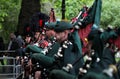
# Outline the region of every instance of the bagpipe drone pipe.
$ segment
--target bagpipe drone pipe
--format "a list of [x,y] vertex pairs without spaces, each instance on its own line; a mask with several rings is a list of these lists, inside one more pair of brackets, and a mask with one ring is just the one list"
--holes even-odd
[[101,15],[102,1],[103,0],[94,0],[94,1],[91,7],[83,6],[83,7],[80,11],[77,17],[73,18],[71,22],[73,25],[74,29],[77,29],[78,31],[78,33],[83,44],[83,47],[86,47],[87,44],[86,39],[88,35],[91,31],[91,30],[98,29],[99,29],[100,19]]
[[102,1],[100,0],[95,0],[92,6],[89,8],[86,6],[83,7],[77,17],[73,20],[71,21],[73,22],[71,22],[76,29],[83,28],[85,28],[87,25],[92,24],[96,25],[97,27],[95,28],[98,28],[100,20],[101,15]]

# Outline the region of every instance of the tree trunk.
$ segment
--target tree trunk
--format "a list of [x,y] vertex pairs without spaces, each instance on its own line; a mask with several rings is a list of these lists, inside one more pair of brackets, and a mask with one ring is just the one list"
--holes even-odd
[[62,20],[66,19],[65,18],[65,0],[62,0]]
[[31,16],[35,13],[36,13],[40,12],[40,8],[41,8],[40,4],[40,0],[22,0],[20,13],[19,14],[18,23],[17,27],[17,31],[19,34],[23,34],[24,26],[29,23]]

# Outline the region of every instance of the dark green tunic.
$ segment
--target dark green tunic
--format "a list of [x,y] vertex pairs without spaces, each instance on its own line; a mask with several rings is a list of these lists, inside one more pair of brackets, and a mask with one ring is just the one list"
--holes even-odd
[[60,45],[58,44],[60,43],[57,43],[53,45],[52,48],[53,49],[50,49],[48,53],[45,55],[41,53],[36,53],[32,54],[32,58],[31,56],[33,64],[36,64],[34,63],[39,62],[41,66],[47,68],[45,67],[49,67],[53,65],[55,61],[54,56],[55,53],[57,53],[57,51]]

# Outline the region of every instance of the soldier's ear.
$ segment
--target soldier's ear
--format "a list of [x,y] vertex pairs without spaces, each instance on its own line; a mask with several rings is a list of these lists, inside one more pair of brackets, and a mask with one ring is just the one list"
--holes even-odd
[[64,33],[67,34],[71,33],[71,31],[69,30],[65,30]]

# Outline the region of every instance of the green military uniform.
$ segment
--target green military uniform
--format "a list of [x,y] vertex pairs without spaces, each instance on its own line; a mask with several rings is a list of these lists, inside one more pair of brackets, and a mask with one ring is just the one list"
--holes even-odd
[[[86,76],[82,79],[90,79],[88,78],[95,79],[103,79],[101,78],[106,79],[113,79],[109,77],[104,74],[101,74],[103,70],[108,68],[110,66],[108,65],[115,64],[116,64],[115,57],[115,52],[113,51],[114,50],[108,47],[105,47],[103,51],[102,58],[101,56],[100,62],[96,62],[96,64],[93,64],[91,68],[89,70],[87,75],[84,75]],[[108,31],[103,32],[100,36],[100,37],[103,42],[104,47],[105,45],[108,41],[108,40],[112,38],[113,39],[117,38],[117,34],[112,30],[108,32]],[[114,77],[115,79],[119,79],[117,77],[117,72]]]
[[[88,36],[88,40],[90,41],[91,39],[93,43],[92,48],[93,49],[95,50],[95,57],[94,55],[92,59],[91,68],[90,67],[89,71],[92,71],[100,73],[105,69],[109,67],[109,65],[114,64],[116,63],[115,58],[115,54],[114,56],[115,53],[109,48],[108,47],[104,47],[105,45],[105,43],[103,41],[107,39],[107,40],[110,38],[105,38],[103,39],[102,40],[101,35],[103,36],[103,33],[99,34],[98,34],[95,32],[93,32],[97,30],[94,30],[92,31],[91,32]],[[97,60],[98,57],[100,60],[99,62],[95,61]],[[109,34],[109,37],[111,37],[112,34]]]
[[[73,43],[72,45],[68,45],[68,48],[64,49],[65,50],[61,52],[63,52],[63,57],[59,59],[56,60],[54,56],[56,52],[57,54],[59,46],[57,49],[52,48],[51,52],[49,51],[50,52],[46,55],[38,54],[33,54],[32,56],[32,60],[35,61],[37,60],[40,64],[41,65],[43,66],[41,67],[45,67],[50,68],[52,66],[57,65],[54,67],[58,66],[60,70],[63,66],[65,66],[70,63],[71,64],[78,58],[82,55],[81,48],[81,43],[79,38],[78,35],[77,37],[78,33],[77,31],[74,31],[70,36],[69,40]],[[61,32],[65,30],[73,28],[72,27],[72,26],[71,24],[67,22],[61,21],[62,22],[57,22],[48,24],[47,23],[46,28],[51,29],[53,29],[57,32]],[[78,63],[74,65],[73,69],[71,69],[70,73],[73,74],[78,74],[78,70],[79,72],[78,68],[81,67],[82,67],[83,63],[83,59],[82,58],[79,62],[78,60]]]
[[34,63],[39,62],[41,66],[46,68],[49,67],[53,66],[53,65],[55,61],[54,56],[55,52],[56,54],[59,47],[60,47],[59,43],[55,43],[52,47],[52,49],[48,50],[49,52],[45,55],[41,53],[36,53],[32,54],[32,58],[31,56],[33,64],[36,64]]
[[25,51],[28,52],[37,53],[41,53],[41,52],[43,49],[35,45],[29,45],[27,46]]
[[[105,41],[109,39],[110,38],[112,34],[109,34],[109,38],[105,38],[105,35],[103,40],[103,38],[101,38],[101,35],[103,37],[103,34],[105,33],[100,33],[96,30],[93,30],[93,32],[92,30],[88,36],[88,40],[91,41],[92,39],[93,46],[92,44],[92,49],[96,50],[95,51],[95,55],[93,57],[92,61],[91,68],[93,68],[93,69],[98,66],[100,67],[107,68],[105,65],[115,64],[115,62],[114,58],[115,60],[113,52],[109,50],[111,49],[107,48],[104,49],[105,44],[106,43],[102,41],[106,40]],[[101,59],[100,60],[100,61],[98,64],[96,61],[97,58]],[[103,69],[97,68],[95,68],[101,70]]]
[[114,64],[116,63],[115,59],[115,55],[114,54],[111,50],[112,49],[106,48],[103,50],[103,55],[99,62],[96,62],[96,64],[92,65],[90,69],[89,70],[89,71],[93,71],[99,73],[100,73],[105,69],[109,67],[109,65]]
[[89,42],[90,40],[92,43],[92,49],[96,50],[95,51],[95,53],[93,61],[97,61],[96,60],[97,57],[101,59],[103,54],[104,53],[102,53],[104,48],[104,44],[101,38],[100,37],[101,34],[99,30],[92,30],[89,34],[87,38]]
[[[26,28],[25,27],[25,32],[32,33],[32,34],[36,32],[40,32],[40,34],[42,34],[45,23],[46,22],[49,20],[49,16],[44,13],[38,12],[39,13],[35,13],[30,19],[30,22]],[[43,49],[35,45],[29,45],[25,48],[25,52],[33,54],[31,53],[43,53],[41,52]],[[37,38],[36,40],[38,40]],[[28,26],[29,26],[29,27],[28,28]]]
[[[80,57],[82,56],[82,53],[81,48],[82,50],[81,46],[81,42],[79,37],[78,32],[77,30],[73,30],[75,31],[70,34],[69,35],[68,39],[71,43],[72,41],[72,45],[68,45],[68,48],[64,49],[65,50],[61,52],[63,52],[63,59],[60,60],[60,61],[62,65],[62,66],[66,66],[67,64],[71,64]],[[51,23],[47,25],[46,25],[48,29],[53,29],[57,32],[63,32],[64,30],[68,30],[72,28],[73,28],[72,24],[71,24],[67,22],[62,21],[58,21],[58,22]],[[74,65],[73,69],[70,70],[70,73],[73,74],[78,74],[78,69],[80,66],[81,68],[83,64],[83,60],[81,57],[81,61],[80,59],[77,64]]]
[[[83,79],[103,79],[101,78],[106,79],[113,79],[111,78],[110,77],[105,75],[105,74],[102,73],[103,70],[109,67],[109,65],[114,64],[116,63],[115,58],[115,54],[114,56],[115,53],[109,48],[108,47],[103,49],[103,53],[101,50],[101,52],[95,48],[96,46],[97,45],[93,44],[94,45],[95,45],[94,47],[93,45],[93,49],[94,49],[96,54],[95,55],[93,58],[93,60],[91,64],[91,68],[89,69],[87,74],[83,76]],[[62,76],[61,79],[66,79],[66,77],[72,77],[69,79],[74,79],[75,77],[75,75],[72,75],[68,73],[64,74],[61,74],[59,73],[66,73],[64,71],[58,70],[54,70],[56,71],[52,71],[50,77],[53,77],[50,79],[55,79],[55,78],[59,79],[59,75]],[[94,43],[94,39],[96,41],[101,41],[99,40],[98,39],[99,34],[97,37],[97,34],[93,34],[97,32],[95,32],[93,32],[89,34],[88,38],[89,42],[91,39],[93,42]],[[94,61],[94,58],[97,59],[95,58],[100,57],[100,60],[99,62]],[[98,56],[101,54],[97,54],[99,53],[97,52],[102,53],[101,56]],[[97,47],[99,47],[99,44],[96,42],[95,42],[98,46]],[[100,45],[102,45],[101,43]],[[54,74],[54,78],[53,76]],[[93,36],[94,35],[96,36]]]

